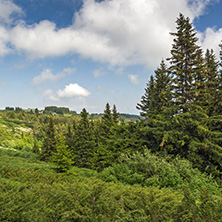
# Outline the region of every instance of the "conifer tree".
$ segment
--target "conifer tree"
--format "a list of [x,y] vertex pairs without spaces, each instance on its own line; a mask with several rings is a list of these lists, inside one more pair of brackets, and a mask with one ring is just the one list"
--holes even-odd
[[175,37],[173,41],[174,41],[171,52],[171,56],[168,60],[170,61],[171,65],[170,70],[173,76],[173,85],[174,99],[176,104],[178,108],[178,113],[182,112],[184,113],[190,110],[191,107],[188,105],[192,104],[194,96],[194,90],[195,86],[194,82],[197,72],[202,68],[201,57],[200,58],[201,53],[201,49],[197,44],[198,38],[196,37],[196,33],[190,22],[189,18],[185,18],[181,13],[176,21],[177,25],[177,32],[170,34]]
[[177,20],[177,33],[172,33],[175,37],[170,59],[171,65],[170,70],[173,75],[174,97],[177,107],[178,112],[172,119],[171,125],[168,131],[165,132],[162,140],[161,147],[167,149],[169,153],[178,154],[188,159],[197,167],[202,171],[208,172],[215,176],[220,175],[222,168],[220,164],[222,160],[221,144],[219,143],[217,138],[221,138],[221,133],[212,131],[212,121],[208,115],[213,115],[213,100],[215,100],[215,94],[217,91],[217,66],[213,52],[208,50],[204,61],[200,47],[195,43],[199,40],[195,36],[197,35],[188,19],[181,14]]
[[[221,70],[222,66],[222,62],[221,61],[220,66],[219,79],[219,83],[218,96],[218,100],[216,113],[220,115],[222,115],[222,100],[219,98],[222,98],[222,68]],[[222,52],[221,53],[222,55]]]
[[80,166],[78,167],[92,168],[93,166],[93,159],[96,147],[95,136],[89,122],[88,118],[88,114],[85,108],[84,108],[81,113],[81,118],[76,130],[74,144],[73,149],[73,153],[75,160],[75,165]]
[[113,124],[113,117],[111,111],[111,109],[109,103],[107,103],[104,111],[104,115],[102,117],[102,122],[104,123],[104,127],[105,127],[104,129],[107,133],[110,129],[110,128]]
[[100,170],[111,165],[117,156],[118,156],[117,152],[117,147],[115,146],[117,141],[116,133],[117,133],[119,126],[118,124],[119,120],[119,113],[118,113],[115,105],[113,106],[113,110],[111,111],[109,103],[107,103],[105,108],[104,113],[100,122],[98,122],[99,124],[99,129],[97,139],[97,143],[98,147],[96,151],[96,170]]
[[172,81],[170,73],[163,59],[160,64],[160,66],[155,72],[155,90],[156,108],[156,114],[159,114],[165,111],[171,107],[172,107],[172,98],[171,85]]
[[154,78],[152,74],[148,83],[147,82],[147,87],[145,88],[145,92],[141,99],[140,103],[137,104],[136,108],[139,110],[141,110],[140,115],[143,116],[147,116],[148,114],[153,113],[154,114],[156,106],[157,105],[155,99],[155,87]]
[[114,123],[117,124],[119,121],[120,114],[117,112],[117,109],[115,105],[113,107],[112,114]]
[[142,116],[146,116],[149,118],[155,118],[155,116],[159,114],[163,114],[163,112],[169,111],[169,108],[172,107],[172,102],[171,81],[171,76],[163,59],[160,64],[160,67],[155,70],[155,75],[151,77],[144,94],[141,99],[141,103],[137,105],[137,109],[142,110],[141,115]]
[[72,163],[73,163],[71,154],[70,150],[66,149],[69,147],[66,144],[65,137],[62,133],[59,135],[58,142],[56,147],[56,151],[52,153],[52,158],[51,156],[50,161],[56,165],[57,171],[58,172],[66,172],[71,167]]
[[217,106],[218,102],[222,99],[220,98],[219,97],[219,71],[218,73],[219,64],[216,60],[216,57],[213,51],[214,50],[207,50],[206,53],[205,57],[206,69],[206,78],[205,87],[206,85],[205,94],[205,100],[206,104],[205,105],[207,110],[207,114],[210,116],[216,114]]
[[32,147],[32,152],[38,155],[40,154],[40,151],[38,143],[36,139],[34,141],[33,149]]
[[40,159],[46,161],[48,161],[52,155],[52,153],[56,151],[56,131],[54,121],[52,117],[51,117],[47,126],[45,138],[43,142],[42,149],[40,156]]
[[66,134],[65,132],[66,142],[67,146],[68,144],[68,149],[72,149],[73,148],[75,135],[76,130],[77,126],[76,127],[76,122],[74,119],[72,122],[68,122],[67,127]]
[[[169,69],[172,76],[168,75],[171,86],[168,99],[169,108],[162,109],[168,111],[175,107],[175,111],[171,112],[169,117],[163,112],[159,112],[160,108],[165,106],[161,104],[161,88],[158,84],[158,80],[161,76],[159,70],[155,71],[156,76],[152,78],[141,101],[136,107],[143,111],[141,115],[147,115],[150,120],[142,132],[144,137],[147,138],[147,146],[154,151],[162,151],[176,155],[178,154],[190,160],[194,165],[202,171],[208,172],[215,176],[219,176],[222,171],[222,167],[220,163],[222,162],[222,134],[221,132],[222,126],[219,122],[222,116],[215,117],[215,112],[213,108],[219,103],[216,98],[219,92],[217,82],[218,78],[217,69],[217,64],[212,52],[208,51],[204,62],[201,48],[196,44],[198,40],[195,32],[189,20],[181,14],[177,20],[177,32],[171,34],[175,37],[173,47],[171,51],[171,58],[169,58],[171,65]],[[213,115],[210,119],[208,115]]]

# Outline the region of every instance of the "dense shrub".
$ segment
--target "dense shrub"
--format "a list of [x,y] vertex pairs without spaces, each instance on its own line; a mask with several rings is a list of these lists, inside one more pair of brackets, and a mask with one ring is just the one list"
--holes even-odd
[[38,156],[37,158],[37,155],[31,152],[26,151],[22,151],[11,149],[0,149],[0,155],[5,155],[24,158],[31,160],[37,160]]
[[120,183],[106,182],[94,177],[97,175],[95,171],[76,168],[71,169],[70,174],[56,174],[49,165],[18,157],[0,155],[0,221],[34,221],[38,222],[59,221],[121,221],[186,221],[215,221],[219,221],[222,216],[221,208],[222,204],[221,193],[214,195],[205,186],[201,190],[194,193],[189,187],[185,187],[181,190],[176,191],[170,188],[146,187],[142,187],[139,185],[127,185]]
[[100,175],[100,178],[108,182],[115,182],[119,181],[125,183],[133,185],[134,184],[140,184],[144,186],[156,186],[161,188],[164,187],[171,187],[179,189],[186,185],[190,189],[194,191],[199,190],[204,186],[211,191],[215,193],[218,189],[218,184],[210,177],[196,169],[192,168],[192,164],[188,160],[184,160],[177,157],[173,158],[168,156],[164,158],[151,153],[148,149],[143,153],[145,154],[138,153],[131,155],[122,155],[118,163],[103,170]]

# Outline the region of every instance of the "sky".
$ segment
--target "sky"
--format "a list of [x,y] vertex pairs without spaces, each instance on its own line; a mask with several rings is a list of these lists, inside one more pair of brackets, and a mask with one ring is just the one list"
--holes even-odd
[[219,45],[222,39],[222,0],[0,0],[0,109],[7,107],[35,108],[42,109],[46,106],[52,106],[67,107],[79,113],[84,107],[90,113],[103,113],[106,104],[115,105],[120,113],[139,114],[136,105],[140,100],[150,76],[159,65],[162,59],[169,58],[173,40],[169,33],[176,30],[176,20],[180,13],[188,16],[196,29],[199,40],[198,44],[204,49],[213,49],[219,61]]

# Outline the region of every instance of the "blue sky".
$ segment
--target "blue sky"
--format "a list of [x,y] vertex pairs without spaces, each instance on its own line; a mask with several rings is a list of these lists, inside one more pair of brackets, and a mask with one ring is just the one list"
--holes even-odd
[[91,113],[102,113],[106,103],[115,104],[119,112],[126,113],[139,114],[135,107],[143,94],[149,77],[159,65],[161,60],[170,56],[172,37],[168,32],[174,32],[176,27],[175,20],[180,12],[191,19],[198,33],[199,43],[205,51],[208,47],[214,49],[216,55],[220,54],[218,45],[222,39],[222,0],[135,0],[106,0],[100,1],[88,0],[0,0],[0,108],[3,109],[7,106],[27,108],[37,108],[42,109],[46,106],[52,105],[68,107],[78,112],[85,108]]

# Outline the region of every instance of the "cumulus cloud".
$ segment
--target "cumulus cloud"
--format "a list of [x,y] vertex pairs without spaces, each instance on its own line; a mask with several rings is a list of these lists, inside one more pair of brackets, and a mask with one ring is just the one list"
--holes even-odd
[[5,26],[9,25],[13,20],[13,15],[18,14],[20,14],[19,15],[23,13],[22,9],[16,5],[10,0],[0,0],[0,56],[3,56],[7,54],[12,51],[7,45],[9,41],[10,38],[9,31]]
[[56,81],[60,79],[64,78],[68,75],[69,75],[75,71],[75,69],[67,68],[65,68],[65,69],[57,74],[53,74],[51,69],[44,69],[38,76],[34,77],[32,81],[32,85],[36,86],[37,85],[44,83],[48,81]]
[[139,79],[137,78],[140,77],[136,74],[129,74],[128,77],[131,83],[136,84],[138,84],[139,83]]
[[66,85],[64,89],[62,90],[58,90],[57,94],[59,98],[64,98],[81,97],[86,97],[90,95],[91,93],[86,89],[82,87],[76,83],[72,84]]
[[159,63],[161,59],[167,57],[171,46],[172,38],[168,33],[175,30],[175,20],[180,11],[191,18],[191,21],[202,14],[207,4],[209,4],[210,0],[196,0],[192,1],[184,0],[136,0],[107,0],[100,2],[93,0],[85,0],[82,9],[75,14],[73,25],[67,28],[57,29],[54,23],[47,21],[41,21],[40,23],[29,26],[24,23],[22,23],[13,28],[10,33],[10,40],[16,49],[23,51],[34,57],[61,56],[70,53],[75,53],[79,54],[85,58],[91,58],[96,61],[109,63],[113,65],[145,64],[149,67],[156,67]]
[[16,14],[20,15],[24,13],[23,12],[21,8],[16,5],[10,0],[0,0],[0,22],[2,23],[6,23],[8,24],[12,22],[13,20],[12,16]]
[[[105,0],[100,2],[93,0],[84,0],[84,3],[80,11],[75,13],[72,26],[58,29],[55,23],[45,20],[35,24],[29,25],[22,21],[14,27],[8,30],[0,29],[0,55],[8,54],[7,42],[15,49],[24,52],[29,56],[35,58],[43,58],[53,56],[61,56],[69,54],[78,54],[85,58],[90,58],[98,62],[102,62],[117,66],[140,64],[146,65],[150,68],[155,68],[159,63],[161,59],[169,56],[172,42],[172,36],[168,33],[175,31],[175,21],[178,16],[179,12],[190,17],[191,21],[203,14],[208,4],[217,0],[143,0]],[[11,12],[21,12],[21,9],[8,0],[0,0],[2,5],[10,5],[10,10],[6,10],[1,17],[4,21],[10,21]],[[207,43],[208,35],[204,35]]]
[[209,49],[213,49],[216,56],[219,58],[219,53],[220,49],[218,45],[221,43],[222,37],[222,28],[221,28],[217,30],[213,28],[207,28],[205,32],[201,33],[199,33],[198,32],[202,47],[204,50]]

